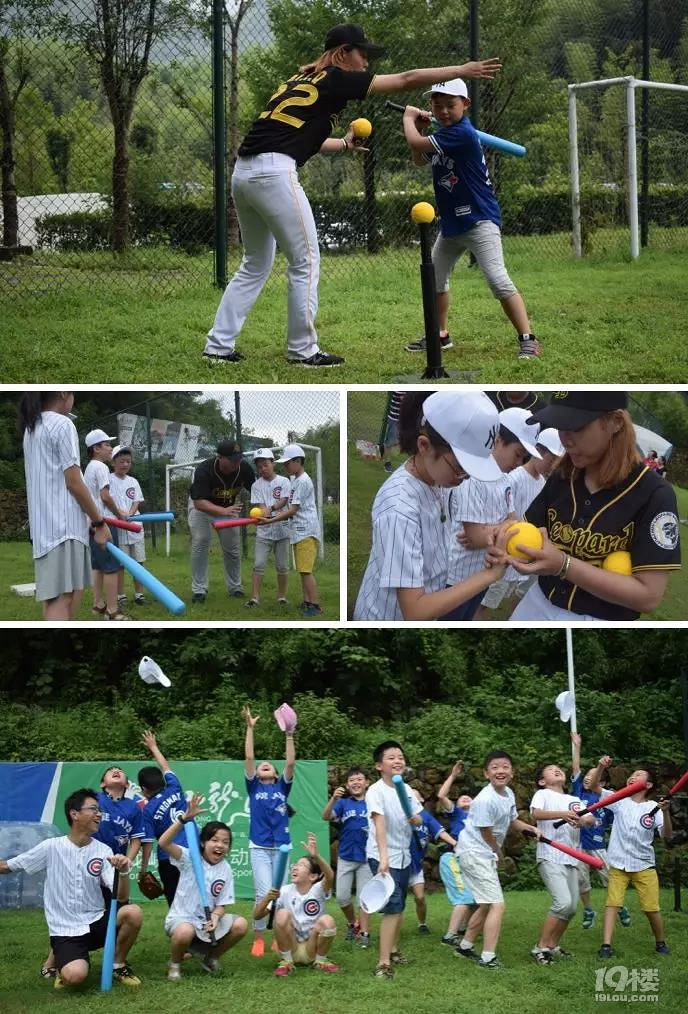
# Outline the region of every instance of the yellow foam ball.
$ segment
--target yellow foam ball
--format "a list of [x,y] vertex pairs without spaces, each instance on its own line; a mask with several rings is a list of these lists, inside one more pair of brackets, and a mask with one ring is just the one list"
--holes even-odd
[[365,138],[369,137],[373,129],[370,121],[365,118],[358,118],[352,122],[351,127],[354,138]]
[[255,518],[264,517],[264,513],[262,507],[255,507],[250,510],[249,515],[251,518]]
[[414,223],[419,224],[425,224],[433,222],[436,216],[434,207],[429,202],[418,202],[411,208],[411,218]]
[[532,558],[516,548],[519,544],[535,549],[542,549],[543,543],[542,534],[536,526],[527,522],[519,522],[509,527],[508,532],[513,532],[506,545],[507,553],[515,559],[526,561],[530,561]]
[[630,553],[623,551],[615,551],[607,556],[602,564],[602,569],[613,572],[629,576],[632,574],[632,563]]

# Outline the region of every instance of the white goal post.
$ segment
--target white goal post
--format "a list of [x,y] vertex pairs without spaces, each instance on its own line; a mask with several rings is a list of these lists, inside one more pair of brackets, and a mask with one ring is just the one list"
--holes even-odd
[[[305,450],[313,452],[316,460],[315,491],[320,531],[319,548],[319,557],[322,561],[324,557],[323,468],[322,463],[322,449],[318,446],[302,443],[298,444]],[[207,459],[207,457],[188,462],[180,462],[167,464],[165,468],[165,511],[171,511],[171,472],[186,469],[192,469]],[[166,530],[166,556],[170,556],[171,546],[171,523],[167,522],[165,526]],[[252,452],[245,452],[243,457],[251,463],[253,459]],[[277,447],[272,449],[277,452]]]
[[619,85],[624,87],[626,96],[626,136],[627,140],[626,181],[630,234],[630,250],[632,258],[637,258],[640,252],[639,233],[636,134],[636,115],[635,92],[637,88],[644,88],[688,92],[688,85],[648,81],[629,76],[570,84],[568,86],[569,161],[572,210],[572,225],[574,253],[578,257],[582,256],[581,216],[580,209],[580,182],[578,148],[578,134],[576,93],[585,89],[600,88]]

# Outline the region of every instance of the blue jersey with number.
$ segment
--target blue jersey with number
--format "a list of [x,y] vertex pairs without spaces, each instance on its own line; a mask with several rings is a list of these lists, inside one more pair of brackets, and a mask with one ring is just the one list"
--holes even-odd
[[440,217],[442,235],[446,237],[459,235],[467,231],[481,221],[489,221],[501,226],[500,210],[490,178],[483,150],[476,130],[465,115],[458,123],[438,129],[428,137],[435,150],[426,155],[432,166],[434,190]]
[[280,776],[275,783],[261,783],[255,773],[253,778],[245,778],[249,801],[250,822],[249,833],[250,844],[266,848],[276,848],[283,844],[291,844],[288,823],[287,799],[293,783]]
[[126,854],[129,845],[132,838],[139,838],[143,840],[154,840],[146,837],[142,809],[134,799],[126,797],[119,799],[114,799],[106,791],[100,791],[97,795],[98,804],[102,812],[98,830],[92,837],[110,847],[114,854]]
[[368,833],[368,813],[365,798],[357,799],[352,797],[338,799],[332,808],[332,815],[341,825],[338,848],[338,857],[348,861],[360,863],[366,861],[366,848]]
[[[592,813],[595,818],[595,825],[580,828],[580,847],[585,850],[597,850],[606,848],[605,831],[610,828],[613,822],[613,815],[610,810],[603,808]],[[572,795],[578,796],[586,806],[599,802],[601,794],[586,790],[583,786],[583,773],[581,772],[576,778],[572,779],[571,786]]]
[[[144,825],[149,840],[158,839],[169,826],[175,821],[178,814],[184,814],[188,808],[184,791],[178,778],[172,771],[166,771],[164,775],[165,787],[156,795],[147,801],[143,811]],[[175,844],[184,847],[188,847],[185,829],[182,828],[175,838]],[[169,855],[164,849],[157,847],[158,862],[170,859]]]
[[[418,815],[421,819],[421,825],[415,827],[415,831],[412,835],[410,848],[411,858],[411,868],[413,873],[418,873],[422,867],[422,861],[427,851],[430,839],[435,840],[444,829],[439,821],[425,809],[422,809]],[[420,847],[417,840],[420,839]]]

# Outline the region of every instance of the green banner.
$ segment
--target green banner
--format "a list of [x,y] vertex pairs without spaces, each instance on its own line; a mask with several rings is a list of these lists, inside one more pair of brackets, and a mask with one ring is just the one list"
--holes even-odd
[[[253,897],[253,885],[249,851],[249,816],[243,761],[181,761],[171,768],[180,780],[188,798],[195,792],[204,795],[207,812],[196,818],[199,828],[209,820],[220,820],[228,824],[232,832],[232,846],[229,859],[234,876],[236,897],[248,899]],[[327,801],[327,761],[312,761],[297,761],[289,803],[296,813],[289,819],[294,859],[305,853],[302,845],[309,830],[316,834],[320,854],[329,858],[329,827],[320,815]],[[141,794],[135,779],[142,762],[122,762],[115,759],[110,761],[63,763],[53,822],[66,832],[68,828],[64,813],[64,801],[74,791],[83,787],[99,790],[102,773],[109,767],[118,765],[128,774],[133,792]],[[136,883],[140,860],[138,856],[130,875],[132,900],[143,900]],[[156,851],[155,847],[149,868],[157,870]],[[272,761],[280,772],[285,762],[281,761]]]

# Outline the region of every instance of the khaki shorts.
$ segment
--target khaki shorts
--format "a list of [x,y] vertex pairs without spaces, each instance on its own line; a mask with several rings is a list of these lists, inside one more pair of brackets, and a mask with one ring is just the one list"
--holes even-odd
[[293,948],[292,953],[294,964],[301,965],[309,965],[313,963],[315,954],[311,955],[308,948],[308,941],[304,941],[302,942],[297,942],[296,946]]
[[61,595],[83,590],[91,585],[91,571],[89,547],[75,539],[69,539],[61,543],[46,554],[34,560],[34,568],[36,588],[35,597],[37,601],[47,601],[57,598]]
[[504,902],[503,894],[497,871],[496,859],[477,852],[461,852],[458,857],[465,884],[473,894],[476,904],[499,904]]
[[[589,855],[599,857],[605,864],[602,869],[596,869],[595,872],[605,887],[609,884],[609,865],[607,859],[606,849],[599,849],[597,850],[585,850]],[[581,894],[591,890],[591,868],[587,863],[579,862],[578,867],[578,887]]]
[[254,574],[263,574],[270,553],[274,550],[276,573],[281,574],[288,574],[290,559],[290,548],[289,537],[273,540],[255,538],[255,557],[253,570]]
[[296,569],[300,574],[309,574],[313,572],[317,555],[319,543],[317,539],[313,537],[309,537],[293,545]]
[[146,561],[145,546],[145,542],[141,541],[140,542],[124,545],[120,545],[121,549],[128,554],[131,558],[137,562],[142,563]]
[[635,888],[641,908],[645,912],[656,912],[660,911],[658,877],[654,867],[635,872],[629,872],[611,867],[609,871],[609,882],[606,903],[607,907],[622,908],[628,884],[632,884]]

